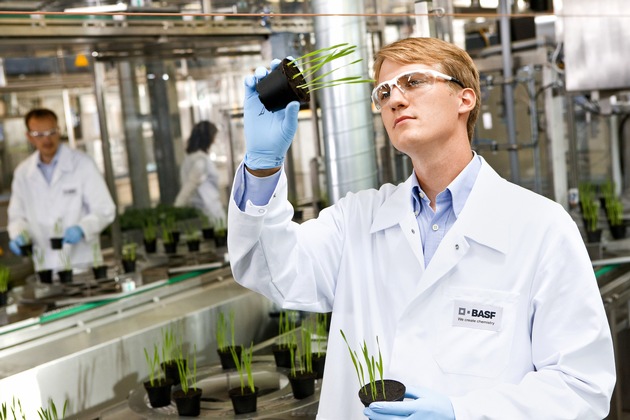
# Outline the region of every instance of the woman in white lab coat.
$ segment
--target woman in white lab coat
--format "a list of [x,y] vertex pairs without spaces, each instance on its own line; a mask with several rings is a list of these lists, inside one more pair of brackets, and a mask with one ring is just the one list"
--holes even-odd
[[[458,419],[601,419],[607,415],[616,374],[610,333],[594,273],[577,227],[562,206],[502,179],[481,156],[471,152],[470,141],[479,107],[479,79],[471,59],[457,47],[429,37],[403,40],[386,47],[377,55],[375,67],[378,86],[373,97],[393,145],[411,157],[415,171],[405,183],[350,194],[302,225],[291,222],[292,209],[287,200],[287,178],[276,162],[263,157],[281,155],[295,132],[292,125],[298,114],[291,104],[281,114],[257,115],[261,108],[252,85],[266,73],[257,69],[255,79],[246,79],[245,119],[247,154],[237,173],[229,209],[228,246],[234,279],[286,308],[333,313],[318,416],[319,420],[413,418]],[[365,340],[372,353],[377,353],[377,336],[383,356],[385,377],[398,380],[411,389],[408,401],[374,404],[364,411],[356,393],[360,387],[340,329],[355,349]],[[449,222],[433,222],[443,208],[448,209]],[[433,250],[432,234],[444,234]]]
[[187,154],[182,163],[180,170],[181,188],[175,200],[175,206],[179,207],[190,206],[198,209],[212,221],[220,220],[224,221],[226,216],[219,189],[219,177],[216,167],[208,155],[209,150],[218,131],[215,125],[208,121],[201,121],[195,125],[188,140],[186,150]]
[[56,116],[51,110],[37,109],[30,112],[25,119],[29,141],[37,150],[25,160],[19,164],[14,173],[8,212],[8,230],[10,238],[18,243],[24,240],[23,235],[26,230],[32,239],[36,254],[43,252],[43,258],[36,258],[36,270],[49,269],[60,270],[65,269],[60,250],[51,249],[50,238],[58,235],[54,231],[56,225],[62,229],[61,233],[64,239],[63,252],[69,258],[73,268],[84,269],[92,265],[94,259],[93,246],[99,242],[99,235],[115,218],[115,206],[105,182],[92,159],[80,151],[71,149],[60,142]]

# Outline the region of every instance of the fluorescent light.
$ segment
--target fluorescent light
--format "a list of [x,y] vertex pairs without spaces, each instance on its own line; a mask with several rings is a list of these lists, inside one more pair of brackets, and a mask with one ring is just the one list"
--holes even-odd
[[117,3],[117,4],[94,6],[83,7],[71,8],[66,8],[63,12],[88,13],[99,13],[118,12],[127,11],[127,4],[123,3]]

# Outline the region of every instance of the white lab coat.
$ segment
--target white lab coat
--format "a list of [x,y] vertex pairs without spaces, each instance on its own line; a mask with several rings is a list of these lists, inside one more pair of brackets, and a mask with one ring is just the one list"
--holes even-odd
[[180,170],[181,188],[176,198],[174,205],[178,207],[190,206],[199,209],[211,220],[220,220],[225,221],[226,217],[219,190],[219,177],[215,166],[207,154],[202,151],[197,151],[187,155],[182,162]]
[[[261,293],[286,308],[310,311],[333,311],[324,378],[318,416],[320,420],[364,419],[358,396],[359,383],[340,332],[341,328],[357,351],[364,338],[371,353],[377,354],[376,335],[383,355],[386,378],[397,379],[410,386],[425,386],[450,396],[457,419],[600,419],[605,417],[616,378],[612,343],[604,309],[589,258],[575,223],[560,205],[504,180],[483,159],[480,172],[464,208],[425,269],[416,219],[411,208],[411,178],[399,186],[385,185],[379,189],[350,194],[312,220],[299,225],[292,222],[284,173],[269,204],[260,208],[249,203],[242,213],[231,199],[228,221],[228,247],[235,280]],[[453,325],[459,306],[502,310],[495,332]]]
[[72,150],[61,143],[59,151],[58,160],[49,186],[37,164],[40,152],[35,152],[18,165],[14,173],[11,195],[8,211],[8,230],[10,238],[14,239],[25,229],[30,233],[35,248],[46,251],[43,265],[36,270],[47,268],[57,270],[64,268],[58,251],[51,248],[49,239],[53,236],[55,223],[58,219],[62,220],[64,230],[72,225],[79,225],[84,233],[84,237],[77,245],[64,244],[63,249],[70,257],[74,268],[86,268],[94,263],[93,245],[99,241],[100,232],[115,219],[115,206],[102,176],[92,159],[80,151]]

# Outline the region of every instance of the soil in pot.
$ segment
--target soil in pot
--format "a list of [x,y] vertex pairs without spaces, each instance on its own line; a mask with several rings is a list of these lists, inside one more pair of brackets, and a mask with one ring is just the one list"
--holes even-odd
[[301,371],[292,376],[292,374],[288,375],[288,378],[292,389],[293,395],[295,399],[301,399],[305,398],[314,394],[315,390],[315,386],[316,372],[309,372]]
[[51,248],[55,250],[57,250],[62,249],[63,245],[63,237],[52,237],[54,238],[50,238]]
[[177,410],[179,415],[182,416],[198,417],[200,414],[200,406],[202,390],[198,388],[189,388],[187,393],[185,393],[181,390],[174,391],[172,397],[176,404]]
[[95,267],[92,267],[92,271],[95,279],[106,279],[107,277],[107,266],[103,265]]
[[123,268],[124,272],[126,273],[130,273],[135,272],[136,268],[136,260],[128,260],[124,259],[126,260],[122,260]]
[[[232,346],[229,346],[222,349],[217,349],[217,352],[220,358],[220,362],[223,369],[236,369],[236,365],[234,360],[232,354],[231,350]],[[241,359],[241,355],[243,347],[239,345],[233,347],[237,354],[239,363]]]
[[41,283],[51,284],[52,282],[53,272],[50,268],[45,270],[41,270],[37,272],[39,278]]
[[73,275],[73,271],[71,270],[62,270],[57,272],[59,279],[60,283],[65,284],[67,284],[72,283]]
[[[287,368],[291,368],[291,351],[289,345],[281,345],[277,344],[272,346],[272,351],[274,356],[275,362],[277,367]],[[293,344],[292,346],[294,350],[294,355],[298,345]]]
[[149,241],[147,240],[143,240],[144,244],[145,252],[148,253],[156,253],[157,249],[157,241],[158,240],[154,239]]
[[191,241],[187,241],[188,251],[191,252],[195,252],[199,251],[200,247],[200,241],[198,240],[193,240]]
[[384,397],[380,379],[376,381],[377,389],[376,398],[372,398],[369,384],[365,385],[359,390],[358,395],[362,403],[367,407],[373,402],[378,401],[403,401],[406,390],[405,385],[398,381],[386,379],[384,379],[385,393],[385,397]]
[[168,379],[162,379],[158,381],[154,381],[154,385],[149,381],[144,382],[144,387],[147,393],[151,406],[154,408],[164,407],[170,405],[171,401],[171,388],[173,384],[172,380],[167,378]]
[[257,405],[258,389],[259,388],[255,387],[255,392],[252,392],[248,386],[242,389],[239,387],[233,388],[228,391],[228,395],[229,395],[232,402],[235,414],[242,414],[255,412],[257,409]]
[[203,228],[202,230],[202,234],[204,239],[209,240],[214,238],[214,228],[210,227],[208,228]]
[[[164,372],[166,378],[172,381],[173,386],[179,385],[180,383],[179,370],[178,372],[177,362],[174,360],[170,360],[159,364]],[[184,369],[187,365],[187,360],[182,360]]]
[[305,80],[303,76],[299,74],[301,71],[297,66],[288,64],[292,61],[286,58],[276,68],[257,84],[256,88],[262,103],[268,111],[273,112],[283,109],[292,101],[297,101],[301,103],[308,103],[310,99],[310,95],[306,89],[297,87],[305,84]]
[[29,244],[20,245],[20,251],[22,256],[30,257],[33,253],[33,246],[30,242]]

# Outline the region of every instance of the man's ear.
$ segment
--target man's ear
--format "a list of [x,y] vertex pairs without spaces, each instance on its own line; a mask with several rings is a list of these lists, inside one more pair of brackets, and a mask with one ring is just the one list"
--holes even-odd
[[476,95],[473,89],[469,88],[465,88],[460,91],[460,96],[461,100],[460,107],[460,113],[465,113],[469,112],[473,110],[476,104]]

